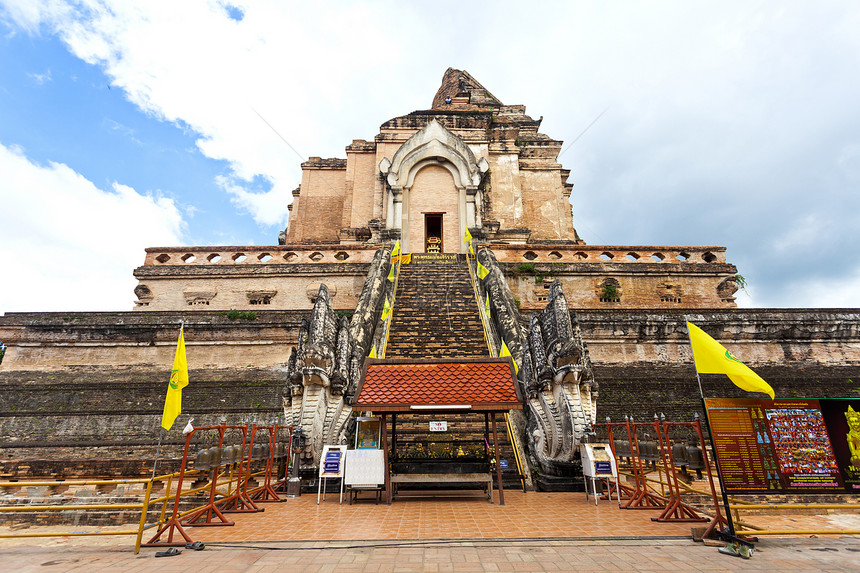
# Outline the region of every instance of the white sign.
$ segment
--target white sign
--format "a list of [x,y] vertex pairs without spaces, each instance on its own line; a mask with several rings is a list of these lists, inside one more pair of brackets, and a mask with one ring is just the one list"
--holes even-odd
[[447,421],[429,421],[429,432],[447,432]]
[[324,446],[324,450],[321,458],[320,471],[320,477],[342,477],[344,452],[346,451],[346,446]]
[[[324,445],[320,462],[319,475],[318,498],[317,502],[319,505],[320,499],[320,492],[324,492],[325,482],[326,478],[341,478],[340,501],[342,504],[343,490],[343,481],[344,461],[347,450],[347,445]],[[323,493],[323,500],[325,499]]]
[[585,476],[594,478],[601,477],[617,477],[617,470],[614,457],[609,444],[601,443],[596,444],[581,444],[581,452],[583,472]]

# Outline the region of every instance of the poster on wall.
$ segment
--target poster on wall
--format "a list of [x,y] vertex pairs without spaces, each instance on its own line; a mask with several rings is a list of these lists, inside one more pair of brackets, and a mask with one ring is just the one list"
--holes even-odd
[[711,433],[725,488],[728,493],[811,493],[860,491],[860,399],[781,399],[773,400],[708,398],[705,402]]

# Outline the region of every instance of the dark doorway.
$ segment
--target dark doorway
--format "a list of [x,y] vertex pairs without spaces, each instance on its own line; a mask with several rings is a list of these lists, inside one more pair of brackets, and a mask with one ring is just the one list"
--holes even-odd
[[430,253],[439,253],[443,252],[442,236],[443,226],[443,214],[425,214],[425,252]]

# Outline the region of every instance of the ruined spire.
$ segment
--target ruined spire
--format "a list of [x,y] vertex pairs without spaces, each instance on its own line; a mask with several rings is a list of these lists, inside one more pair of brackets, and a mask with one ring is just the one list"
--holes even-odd
[[[503,104],[466,71],[449,68],[444,73],[441,85],[434,97],[431,109],[444,109],[449,107],[467,105],[489,107],[502,106]],[[445,102],[450,99],[450,103]]]

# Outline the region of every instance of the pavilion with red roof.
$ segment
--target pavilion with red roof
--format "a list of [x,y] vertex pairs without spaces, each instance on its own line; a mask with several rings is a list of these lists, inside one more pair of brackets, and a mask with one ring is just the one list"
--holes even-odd
[[[499,459],[498,438],[496,414],[522,407],[522,397],[518,395],[514,367],[509,357],[501,358],[472,358],[422,360],[412,359],[367,359],[357,389],[353,409],[371,411],[382,418],[382,446],[385,453],[385,487],[387,502],[391,503],[391,483],[388,458],[388,440],[386,428],[386,416],[392,415],[392,443],[396,438],[396,414],[400,412],[416,414],[425,413],[469,413],[483,414],[491,420],[495,458]],[[501,469],[496,465],[500,504],[504,504]]]

